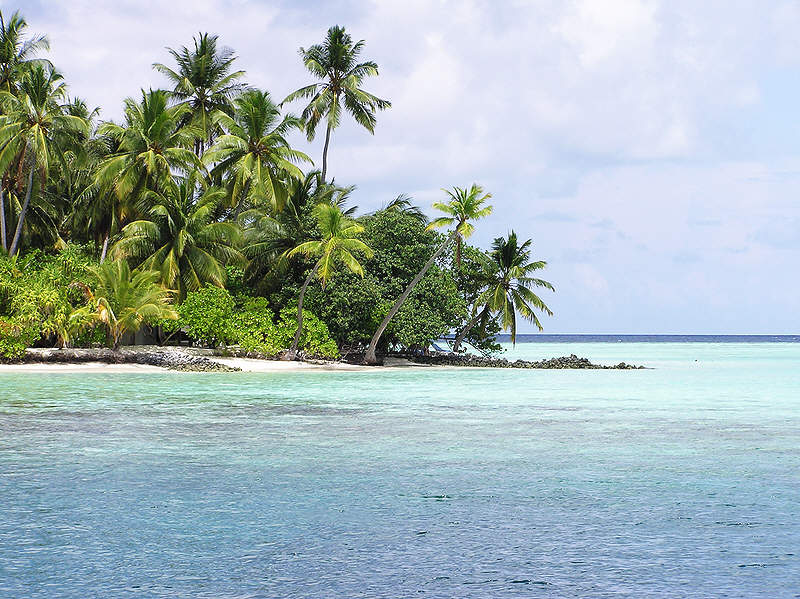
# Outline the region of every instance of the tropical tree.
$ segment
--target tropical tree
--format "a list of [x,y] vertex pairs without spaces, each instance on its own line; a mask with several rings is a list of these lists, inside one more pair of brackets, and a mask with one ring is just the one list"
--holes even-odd
[[[0,173],[15,180],[15,185],[18,191],[22,190],[24,168],[29,169],[24,201],[22,202],[13,239],[8,253],[12,257],[18,250],[26,216],[34,187],[34,175],[38,173],[39,190],[45,187],[52,160],[60,141],[72,134],[88,135],[88,127],[85,119],[66,113],[60,102],[66,98],[66,89],[59,72],[42,64],[32,64],[21,77],[15,94],[0,90],[0,99],[4,112],[0,119]],[[5,210],[0,218],[5,230]],[[1,196],[5,186],[0,186]]]
[[391,103],[363,90],[361,86],[365,77],[378,75],[378,66],[374,61],[357,62],[364,45],[363,39],[355,43],[343,27],[333,26],[327,32],[325,40],[322,44],[316,44],[307,49],[300,48],[300,54],[308,71],[322,81],[301,88],[289,95],[283,102],[290,102],[300,98],[310,99],[302,114],[308,140],[313,140],[319,123],[324,118],[326,122],[326,134],[322,162],[322,179],[326,180],[328,147],[332,130],[339,126],[343,107],[362,126],[373,134],[376,121],[375,111],[390,108]]
[[231,205],[235,207],[235,217],[239,215],[243,206],[268,203],[274,213],[281,210],[286,201],[286,185],[292,178],[303,179],[303,174],[295,163],[312,161],[305,154],[291,148],[285,136],[293,130],[302,128],[302,121],[291,115],[281,116],[280,110],[272,101],[269,93],[250,89],[234,101],[235,109],[233,117],[221,111],[215,112],[214,123],[226,131],[204,155],[204,162],[208,165],[215,165],[212,170],[212,178],[219,179],[226,177],[230,195]]
[[177,71],[161,63],[154,63],[153,68],[167,76],[174,87],[171,92],[173,99],[188,106],[189,110],[184,114],[180,125],[192,124],[198,135],[194,144],[194,151],[199,157],[218,131],[213,116],[218,111],[231,113],[233,108],[231,99],[245,88],[245,84],[239,82],[246,72],[239,70],[233,72],[232,67],[236,57],[230,48],[217,48],[218,36],[201,33],[193,38],[194,50],[183,46],[178,50],[167,48],[177,64]]
[[124,259],[104,263],[91,270],[92,284],[85,288],[89,303],[86,307],[75,311],[72,318],[84,320],[88,317],[100,322],[106,327],[113,350],[118,350],[124,334],[137,332],[144,323],[153,323],[162,319],[176,319],[178,315],[170,303],[170,291],[157,284],[159,274],[153,271],[143,270],[132,272]]
[[125,125],[121,126],[111,122],[102,123],[98,130],[99,135],[107,136],[118,146],[117,151],[99,166],[97,174],[97,184],[104,190],[111,189],[115,192],[119,201],[131,203],[127,210],[132,213],[146,211],[147,206],[134,206],[146,196],[145,190],[158,191],[169,185],[174,173],[200,167],[200,162],[190,149],[196,136],[194,128],[190,126],[182,126],[182,120],[189,113],[190,107],[184,104],[168,107],[168,92],[161,90],[142,91],[142,101],[137,103],[132,97],[125,100]]
[[530,238],[520,245],[513,229],[507,238],[498,237],[494,240],[489,259],[484,261],[482,278],[486,281],[486,288],[475,302],[474,316],[458,334],[453,345],[453,351],[457,352],[466,335],[482,320],[486,320],[490,314],[495,313],[500,317],[503,330],[510,330],[512,343],[516,341],[516,316],[517,312],[524,318],[534,323],[541,332],[543,328],[536,314],[537,309],[551,316],[552,312],[531,288],[536,287],[554,290],[553,286],[546,281],[529,275],[546,267],[546,261],[530,261],[531,245]]
[[235,223],[217,221],[224,192],[215,188],[198,191],[196,176],[190,176],[170,183],[161,192],[147,191],[147,201],[151,206],[144,218],[131,222],[122,229],[121,237],[113,247],[112,256],[117,259],[134,259],[139,269],[157,271],[159,284],[176,291],[179,301],[183,300],[188,292],[197,290],[206,284],[224,288],[226,280],[226,265],[244,265],[246,260],[237,247],[241,239],[241,230]]
[[447,203],[434,203],[434,207],[445,213],[446,216],[435,219],[427,226],[428,230],[449,226],[453,226],[452,230],[439,247],[430,257],[422,268],[403,291],[382,321],[372,338],[365,355],[365,362],[369,364],[378,364],[376,349],[382,335],[391,320],[398,312],[413,290],[445,249],[454,242],[470,236],[474,232],[474,227],[470,221],[476,220],[489,215],[492,210],[492,205],[485,205],[486,201],[491,198],[491,194],[485,193],[482,187],[474,183],[469,189],[454,187],[452,191],[443,189],[450,199]]
[[35,36],[26,40],[27,22],[17,10],[7,21],[0,9],[0,90],[11,92],[15,91],[16,85],[26,67],[30,66],[37,61],[45,63],[48,61],[34,58],[38,52],[49,49],[49,43],[46,36]]
[[304,175],[302,179],[292,178],[287,185],[287,196],[284,208],[278,214],[260,205],[242,214],[239,220],[247,224],[243,252],[249,261],[246,272],[247,278],[252,281],[286,284],[287,280],[299,279],[298,284],[305,278],[304,269],[295,261],[297,268],[294,272],[287,274],[287,270],[293,262],[287,258],[288,252],[301,243],[313,238],[318,234],[316,207],[321,203],[338,206],[346,217],[352,215],[352,209],[344,209],[352,187],[336,186],[322,181],[320,171],[312,170]]
[[372,257],[372,250],[357,237],[364,231],[364,227],[344,215],[338,206],[321,203],[314,209],[321,239],[308,241],[300,244],[286,254],[289,258],[301,255],[318,259],[303,283],[298,298],[297,328],[291,348],[283,356],[283,360],[295,360],[302,330],[303,316],[302,309],[305,292],[314,277],[318,277],[324,287],[339,265],[343,265],[351,272],[363,277],[365,271],[354,254],[361,254],[367,258]]

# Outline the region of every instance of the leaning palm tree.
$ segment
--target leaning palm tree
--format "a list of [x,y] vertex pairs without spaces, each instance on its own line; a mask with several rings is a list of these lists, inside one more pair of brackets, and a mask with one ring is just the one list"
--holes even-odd
[[112,252],[112,257],[136,260],[139,269],[156,271],[159,276],[158,280],[165,287],[176,290],[179,301],[183,300],[188,292],[197,290],[205,285],[224,286],[226,279],[226,264],[243,266],[246,260],[237,248],[242,232],[234,222],[217,222],[224,191],[212,188],[199,192],[196,177],[191,176],[176,182],[170,183],[163,192],[148,192],[148,202],[152,204],[145,218],[131,222],[122,229],[121,237],[114,246]]
[[194,151],[199,157],[218,131],[213,119],[214,112],[220,111],[231,113],[233,108],[231,99],[245,88],[245,84],[237,82],[246,73],[240,70],[232,72],[232,65],[236,57],[231,49],[217,46],[218,36],[201,33],[193,39],[194,45],[193,50],[184,46],[177,50],[169,48],[168,50],[177,63],[177,71],[161,63],[154,63],[153,68],[165,75],[173,85],[172,95],[173,99],[188,106],[189,110],[184,116],[182,124],[192,124],[196,129],[198,136],[194,144]]
[[281,116],[280,110],[272,101],[269,93],[250,89],[234,101],[235,111],[233,116],[217,111],[214,117],[214,123],[226,131],[204,155],[204,162],[208,165],[213,165],[212,178],[219,179],[226,175],[230,192],[231,204],[237,217],[245,205],[269,204],[274,213],[282,209],[286,198],[286,184],[293,178],[301,179],[304,175],[295,163],[312,161],[303,153],[291,148],[285,136],[292,131],[302,127],[301,121],[292,115]]
[[[28,168],[28,174],[24,200],[21,205],[14,235],[8,254],[12,257],[18,250],[26,216],[35,184],[34,177],[38,172],[38,186],[40,190],[45,187],[53,156],[58,154],[59,141],[74,134],[89,135],[86,121],[79,117],[66,113],[61,103],[66,97],[66,89],[59,72],[37,62],[25,71],[20,80],[15,94],[0,90],[0,102],[4,113],[0,118],[0,174],[15,178],[18,191],[22,189],[24,169]],[[5,229],[5,213],[1,220]],[[0,185],[0,196],[4,190]]]
[[491,198],[491,194],[487,193],[477,184],[473,184],[469,189],[454,187],[452,191],[444,190],[450,198],[447,203],[435,203],[434,207],[444,212],[447,216],[435,219],[428,225],[427,230],[448,226],[455,226],[439,247],[430,257],[423,267],[412,280],[383,319],[371,340],[365,355],[365,363],[370,364],[378,364],[376,349],[382,335],[389,323],[395,316],[419,282],[446,248],[454,242],[470,236],[474,230],[474,226],[469,222],[488,216],[492,211],[492,205],[484,205],[486,201]]
[[342,107],[351,114],[358,123],[373,134],[376,121],[375,111],[390,108],[391,103],[361,89],[362,82],[365,77],[378,75],[378,66],[374,61],[356,62],[364,45],[363,39],[355,43],[342,26],[329,27],[324,43],[314,45],[307,49],[300,48],[300,54],[307,69],[321,81],[301,88],[289,95],[283,102],[290,102],[300,98],[310,98],[309,103],[302,112],[308,140],[313,140],[318,125],[322,119],[326,119],[326,134],[322,162],[322,178],[325,179],[327,171],[327,157],[331,133],[341,122]]
[[47,62],[41,59],[36,59],[35,55],[40,51],[49,49],[49,43],[46,36],[35,36],[29,39],[25,39],[27,23],[24,17],[17,11],[13,13],[10,19],[6,20],[0,9],[0,89],[9,92],[15,91],[17,83],[25,68],[38,61]]
[[531,288],[538,287],[554,290],[553,286],[547,281],[530,276],[534,272],[546,268],[546,261],[530,261],[530,238],[519,246],[516,234],[512,229],[507,238],[495,238],[489,258],[482,265],[482,274],[487,282],[486,288],[479,296],[475,303],[475,315],[458,334],[453,345],[453,351],[457,352],[466,335],[482,320],[487,319],[490,314],[495,313],[500,316],[503,329],[510,330],[512,343],[516,342],[516,316],[517,312],[526,319],[534,323],[540,331],[544,329],[536,314],[537,309],[551,316],[552,312]]
[[170,291],[157,284],[158,273],[145,270],[132,273],[126,261],[119,260],[101,264],[91,270],[92,284],[85,289],[89,302],[86,307],[75,311],[72,318],[82,320],[89,318],[102,323],[106,328],[114,351],[118,350],[123,336],[127,333],[136,333],[144,323],[152,323],[162,319],[177,319],[177,313],[170,304]]
[[[195,130],[190,126],[181,126],[182,119],[190,111],[187,105],[168,106],[168,93],[162,90],[142,91],[142,101],[137,103],[132,97],[125,100],[125,125],[121,126],[111,122],[103,123],[98,129],[99,135],[109,137],[118,147],[116,152],[99,166],[97,173],[97,185],[104,190],[111,189],[116,193],[118,200],[135,204],[145,197],[147,190],[158,191],[168,185],[175,171],[187,171],[200,166],[199,160],[190,149],[195,138]],[[136,206],[132,212],[145,212],[148,206]]]
[[301,243],[286,254],[289,258],[301,255],[319,258],[301,286],[298,298],[298,322],[292,346],[283,356],[284,360],[295,360],[301,336],[303,319],[302,309],[304,297],[307,288],[315,276],[319,278],[324,289],[328,280],[334,273],[338,265],[343,265],[353,273],[363,277],[365,272],[353,253],[357,253],[369,258],[373,255],[372,250],[358,238],[365,228],[344,215],[337,206],[320,202],[315,210],[319,230],[321,234],[321,239]]

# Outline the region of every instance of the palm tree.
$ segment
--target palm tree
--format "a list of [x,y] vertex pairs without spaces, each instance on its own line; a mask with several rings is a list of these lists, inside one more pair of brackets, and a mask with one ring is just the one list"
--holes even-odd
[[253,280],[274,279],[276,275],[285,274],[290,262],[287,258],[288,252],[301,243],[314,237],[317,233],[317,219],[315,213],[316,206],[321,203],[338,206],[346,217],[351,215],[352,209],[344,209],[344,205],[353,187],[342,188],[322,181],[320,171],[314,170],[305,174],[302,179],[292,178],[288,184],[286,204],[281,212],[275,213],[260,206],[243,213],[240,220],[247,223],[243,252],[249,260],[246,273],[248,279]]
[[[487,283],[486,288],[475,302],[476,314],[457,336],[454,342],[453,351],[457,352],[466,335],[482,320],[487,318],[493,312],[501,316],[503,329],[511,331],[512,344],[516,339],[516,312],[534,323],[540,331],[544,330],[535,312],[536,308],[552,317],[552,312],[531,288],[538,287],[555,290],[549,282],[530,276],[533,272],[546,268],[546,261],[530,261],[530,247],[532,242],[529,238],[522,245],[518,244],[516,233],[512,230],[507,239],[501,237],[494,240],[490,257],[483,265],[483,277]],[[476,308],[483,304],[482,310]]]
[[137,332],[143,323],[151,323],[161,319],[177,319],[177,314],[170,304],[170,292],[156,283],[160,275],[156,272],[144,270],[132,273],[125,259],[104,263],[91,269],[92,283],[91,288],[84,288],[90,301],[86,307],[75,312],[71,318],[84,320],[88,317],[105,325],[114,350],[118,350],[124,334]]
[[378,75],[378,66],[374,61],[356,62],[364,45],[363,39],[355,43],[343,27],[333,26],[327,32],[325,41],[321,44],[316,44],[307,49],[300,48],[300,54],[307,69],[321,81],[301,88],[289,95],[283,102],[290,102],[300,98],[310,98],[309,102],[301,115],[306,124],[306,133],[309,141],[313,140],[318,123],[325,117],[326,121],[326,134],[323,152],[322,169],[322,179],[326,178],[328,149],[332,130],[339,126],[343,107],[362,126],[373,134],[376,121],[375,111],[392,107],[390,102],[379,98],[360,88],[365,77]]
[[428,225],[427,230],[455,225],[453,229],[440,246],[431,256],[420,271],[412,280],[394,304],[382,321],[372,338],[365,355],[365,363],[370,364],[378,364],[376,349],[381,336],[392,319],[400,309],[416,286],[436,260],[453,241],[458,241],[471,235],[475,228],[469,221],[480,219],[492,213],[492,205],[484,205],[486,201],[491,198],[491,194],[485,193],[482,187],[474,183],[468,190],[456,187],[451,191],[445,190],[450,199],[447,203],[434,203],[434,207],[444,212],[447,216],[435,219]]
[[143,198],[146,190],[158,191],[169,184],[174,172],[191,170],[200,166],[199,161],[190,148],[195,138],[195,129],[190,126],[181,126],[182,119],[190,110],[186,104],[168,107],[168,92],[161,90],[142,91],[142,100],[139,104],[132,98],[125,99],[125,127],[111,122],[102,123],[97,132],[102,136],[107,136],[119,145],[117,151],[100,165],[97,174],[97,182],[101,189],[113,189],[120,201],[137,202]]
[[237,248],[242,232],[234,222],[217,222],[224,191],[212,188],[199,193],[195,175],[170,183],[163,193],[148,191],[148,202],[153,203],[145,218],[130,223],[123,228],[121,237],[114,246],[112,254],[115,258],[134,259],[139,264],[138,269],[157,271],[159,281],[163,286],[177,291],[179,301],[184,299],[187,292],[196,290],[208,284],[223,288],[226,280],[226,264],[242,265],[247,261]]
[[172,69],[161,63],[153,63],[154,69],[166,75],[173,85],[172,97],[180,103],[185,103],[189,108],[181,124],[192,124],[198,133],[194,146],[195,152],[198,156],[202,154],[207,144],[211,143],[216,133],[213,116],[216,111],[232,112],[232,98],[244,89],[245,85],[236,81],[245,75],[244,71],[232,71],[232,65],[236,58],[232,50],[224,47],[220,49],[217,45],[218,36],[200,32],[197,37],[193,37],[194,47],[193,51],[184,46],[179,50],[167,48],[177,63],[177,70]]
[[323,288],[340,263],[353,273],[363,277],[364,269],[353,254],[358,252],[369,259],[374,252],[363,242],[357,238],[365,228],[344,215],[338,206],[324,203],[319,203],[315,210],[319,230],[321,234],[321,240],[305,241],[286,253],[289,258],[300,255],[319,258],[305,280],[300,290],[298,300],[298,323],[292,346],[283,356],[283,360],[295,360],[302,330],[303,315],[302,310],[304,297],[307,287],[315,276],[321,280]]
[[66,89],[59,72],[40,64],[32,64],[19,81],[16,94],[0,90],[0,99],[5,113],[0,118],[0,173],[16,178],[17,189],[21,191],[23,170],[28,166],[28,177],[24,200],[21,207],[15,232],[9,251],[11,257],[17,252],[34,185],[34,173],[39,173],[39,189],[43,189],[46,184],[52,158],[56,154],[59,143],[66,137],[76,134],[88,135],[88,127],[85,119],[66,113],[60,102],[66,98]]
[[232,117],[222,112],[215,113],[214,122],[226,131],[204,155],[204,162],[209,165],[215,164],[211,176],[219,179],[227,173],[232,205],[236,207],[237,218],[244,204],[256,205],[267,200],[275,213],[283,208],[286,196],[286,183],[293,178],[303,179],[302,171],[294,163],[312,161],[305,154],[291,148],[285,136],[293,130],[303,127],[301,121],[292,115],[281,117],[280,110],[272,101],[269,93],[250,89],[234,101],[235,111]]
[[48,62],[44,60],[33,58],[40,51],[49,49],[49,42],[46,36],[36,36],[26,40],[25,35],[27,23],[24,17],[16,10],[7,22],[0,9],[0,89],[10,93],[15,90],[16,84],[25,68],[37,62]]

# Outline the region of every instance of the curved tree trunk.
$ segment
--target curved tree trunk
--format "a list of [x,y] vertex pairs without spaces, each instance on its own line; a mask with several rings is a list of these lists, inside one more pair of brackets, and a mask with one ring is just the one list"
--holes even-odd
[[33,183],[33,176],[35,168],[33,164],[28,179],[28,184],[24,201],[20,214],[14,237],[12,241],[11,247],[9,252],[9,256],[13,257],[17,251],[22,230],[27,210],[29,205]]
[[282,360],[290,361],[296,359],[296,356],[302,331],[303,317],[302,311],[304,296],[308,286],[319,269],[320,264],[318,262],[306,279],[300,291],[298,301],[298,315],[297,319],[298,323],[293,342],[291,348],[284,353]]
[[329,123],[326,130],[326,135],[324,147],[323,151],[322,170],[321,174],[323,183],[326,182],[327,162],[327,157],[328,151],[331,132],[332,130]]
[[455,229],[429,259],[420,271],[409,284],[401,295],[396,301],[379,326],[372,338],[365,356],[365,363],[374,365],[379,363],[376,356],[376,347],[382,335],[389,323],[399,310],[415,287],[440,255],[453,241],[457,235]]
[[471,320],[467,324],[457,335],[454,341],[453,348],[453,352],[458,352],[461,344],[466,336],[478,323],[488,311],[488,306],[486,306]]
[[0,242],[2,246],[3,251],[7,251],[8,247],[7,245],[6,224],[5,212],[4,189],[0,181]]

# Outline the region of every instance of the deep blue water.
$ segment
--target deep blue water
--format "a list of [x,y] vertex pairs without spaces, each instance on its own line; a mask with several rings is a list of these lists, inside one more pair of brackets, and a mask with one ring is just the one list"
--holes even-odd
[[634,371],[520,371],[493,369],[440,369],[269,374],[0,374],[0,598],[299,597],[531,597],[783,598],[800,596],[800,343],[571,343],[555,344],[518,344],[508,357],[548,357],[569,348],[596,361],[641,363],[654,368]]

